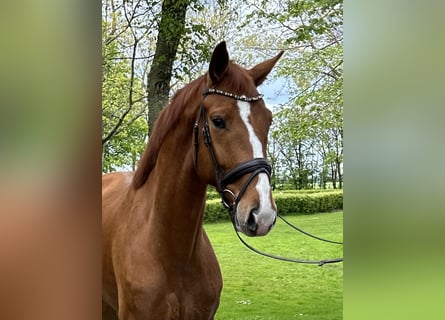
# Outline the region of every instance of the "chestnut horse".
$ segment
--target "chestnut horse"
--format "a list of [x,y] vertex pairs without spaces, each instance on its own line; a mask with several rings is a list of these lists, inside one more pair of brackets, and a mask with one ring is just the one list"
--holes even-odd
[[225,42],[221,42],[214,50],[207,73],[178,91],[161,113],[154,127],[148,144],[135,173],[111,173],[103,176],[103,216],[102,220],[103,246],[103,319],[157,319],[213,319],[218,306],[222,287],[222,276],[215,254],[203,227],[203,220],[207,184],[213,185],[220,192],[224,203],[229,209],[234,226],[240,231],[250,236],[260,236],[268,233],[276,221],[276,206],[272,197],[270,185],[270,164],[265,160],[267,139],[272,117],[256,87],[262,83],[282,54],[263,62],[248,70],[229,60]]

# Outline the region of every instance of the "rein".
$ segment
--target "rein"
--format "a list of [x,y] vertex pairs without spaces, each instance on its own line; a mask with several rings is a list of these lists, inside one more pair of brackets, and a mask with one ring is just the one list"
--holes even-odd
[[[306,264],[316,264],[321,266],[325,264],[342,262],[344,258],[339,258],[319,260],[309,260],[290,258],[284,257],[263,252],[251,246],[240,236],[238,231],[235,226],[235,215],[238,204],[253,179],[260,173],[266,173],[270,180],[271,170],[271,165],[265,158],[256,158],[237,165],[226,173],[222,167],[218,164],[212,141],[205,107],[203,102],[207,96],[213,94],[225,96],[240,101],[248,102],[257,101],[263,98],[263,94],[253,97],[247,97],[244,95],[238,95],[212,88],[209,88],[204,91],[202,100],[200,106],[200,110],[194,125],[194,137],[195,159],[194,163],[195,171],[198,172],[199,129],[200,122],[203,123],[202,131],[204,143],[209,153],[216,179],[216,188],[221,197],[223,205],[228,211],[237,236],[241,242],[249,249],[258,254],[271,258],[283,261]],[[335,244],[344,244],[341,242],[328,240],[311,234],[293,225],[278,213],[278,217],[291,227],[296,230],[315,239]],[[237,196],[227,186],[250,173],[250,175],[240,190]],[[230,195],[231,201],[226,197]]]
[[[306,264],[317,264],[318,266],[322,266],[326,264],[336,263],[343,262],[344,258],[338,258],[318,260],[308,260],[296,258],[292,258],[284,257],[267,253],[259,250],[255,248],[250,245],[240,236],[238,231],[235,228],[235,232],[241,243],[243,243],[247,248],[256,253],[260,255],[278,260],[297,263]],[[326,239],[313,235],[295,226],[285,219],[282,215],[278,214],[278,217],[284,221],[288,225],[294,229],[304,234],[321,241],[337,244],[343,244],[343,242],[339,242]]]

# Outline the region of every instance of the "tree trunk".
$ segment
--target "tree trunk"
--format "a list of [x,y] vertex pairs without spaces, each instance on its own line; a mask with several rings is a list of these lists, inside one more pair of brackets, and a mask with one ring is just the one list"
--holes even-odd
[[337,172],[334,164],[332,162],[331,166],[331,170],[332,180],[333,189],[337,189],[336,182],[337,178],[336,176]]
[[336,161],[336,165],[338,178],[339,184],[339,188],[342,189],[342,180],[341,167],[341,163],[338,158],[337,156]]
[[[339,141],[340,142],[336,144],[337,148],[336,156],[336,163],[338,175],[339,184],[339,188],[342,189],[343,185],[343,179],[341,169],[341,162],[339,156],[343,154],[343,128],[340,128],[337,135],[337,141]],[[339,147],[340,144],[340,149]]]
[[148,111],[149,134],[150,134],[154,123],[159,113],[167,102],[169,97],[170,83],[172,75],[173,64],[175,60],[177,49],[181,38],[185,31],[185,21],[186,13],[190,0],[163,0],[161,19],[159,27],[155,53],[149,73],[147,77]]
[[303,172],[303,168],[302,151],[302,144],[300,143],[298,143],[297,148],[297,170],[298,174],[297,179],[297,190],[301,190],[302,188],[303,180],[302,176]]

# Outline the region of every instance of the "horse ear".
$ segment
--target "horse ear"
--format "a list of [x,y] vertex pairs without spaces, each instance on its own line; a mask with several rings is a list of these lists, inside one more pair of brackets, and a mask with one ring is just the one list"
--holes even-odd
[[261,85],[276,63],[282,55],[283,55],[284,51],[280,51],[278,55],[255,66],[249,70],[248,70],[250,74],[254,80],[256,86],[257,86]]
[[225,41],[221,41],[215,48],[212,55],[209,67],[209,74],[212,84],[216,84],[222,79],[223,75],[227,68],[229,61],[229,56],[227,50]]

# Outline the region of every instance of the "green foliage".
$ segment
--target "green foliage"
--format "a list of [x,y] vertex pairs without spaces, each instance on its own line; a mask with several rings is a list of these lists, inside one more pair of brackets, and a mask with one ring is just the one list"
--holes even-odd
[[103,172],[108,172],[125,169],[129,170],[134,170],[137,161],[144,150],[146,145],[144,140],[148,129],[147,127],[147,123],[144,118],[139,117],[133,121],[132,125],[126,126],[125,130],[121,130],[104,146],[103,155]]
[[[279,213],[283,215],[295,214],[310,214],[318,212],[328,212],[343,209],[343,190],[333,190],[329,191],[323,190],[306,190],[302,192],[294,190],[288,190],[286,191],[281,191],[273,192],[273,196]],[[212,222],[229,220],[229,214],[222,204],[218,194],[210,191],[206,204],[204,218],[204,222]]]
[[[208,62],[215,42],[213,30],[220,30],[213,17],[219,16],[214,7],[222,7],[225,1],[219,1],[210,5],[198,0],[169,1],[169,12],[162,14],[162,1],[140,1],[104,0],[102,4],[102,57],[103,61],[102,76],[102,119],[103,171],[130,170],[134,168],[145,147],[148,131],[147,120],[155,117],[149,113],[155,109],[149,102],[150,95],[148,89],[148,75],[152,65],[160,26],[161,15],[167,20],[161,32],[167,41],[173,41],[177,34],[181,34],[172,72],[167,80],[170,84],[166,91],[174,91],[204,72],[204,65]],[[183,6],[188,7],[185,25],[181,23],[178,15]]]
[[274,195],[289,194],[302,194],[321,193],[340,192],[341,192],[341,190],[335,189],[306,189],[298,190],[290,189],[287,189],[283,190],[277,190],[273,192]]
[[296,213],[301,214],[309,214],[319,212],[328,212],[343,209],[343,194],[342,190],[335,190],[337,191],[325,192],[315,192],[311,193],[307,192],[280,193],[280,192],[274,194],[274,199],[280,214],[285,215]]
[[[141,48],[149,39],[147,29],[135,27],[142,22],[135,18],[140,15],[139,11],[144,9],[139,7],[131,7],[130,3],[118,1],[103,1],[102,33],[102,162],[102,172],[108,172],[123,169],[133,169],[140,155],[143,151],[148,130],[145,118],[146,112],[144,101],[145,92],[144,83],[141,77],[144,67],[136,58],[146,52]],[[147,1],[146,6],[151,5]]]
[[204,217],[204,221],[207,222],[225,221],[230,219],[227,209],[222,205],[221,200],[221,199],[217,198],[219,199],[214,199],[208,200],[206,201]]
[[[173,5],[188,5],[185,26],[180,28],[173,20],[167,28],[171,33],[184,32],[179,43],[170,84],[171,93],[204,72],[215,43],[224,39],[228,42],[232,58],[240,64],[249,66],[275,54],[280,49],[286,50],[271,77],[277,76],[286,80],[290,97],[286,104],[274,108],[274,123],[269,141],[268,157],[274,165],[272,180],[273,186],[288,184],[297,189],[325,187],[327,182],[337,183],[342,180],[343,146],[343,39],[342,2],[337,0],[276,0],[248,1],[228,0],[212,2],[204,2],[197,0],[180,0]],[[146,118],[152,119],[148,109],[147,73],[151,65],[156,46],[162,3],[153,1],[135,2],[105,0],[103,4],[103,126],[103,149],[104,171],[133,167],[144,149],[148,128]]]
[[204,16],[208,17],[208,9],[200,1],[194,0],[190,2],[188,10],[188,18],[185,23],[184,30],[178,47],[173,77],[174,81],[179,83],[175,87],[182,85],[191,81],[195,78],[203,73],[202,66],[207,63],[210,59],[215,40],[208,23],[205,18],[201,20],[200,16]]
[[269,52],[271,48],[284,49],[285,53],[277,66],[277,76],[287,79],[287,91],[291,94],[288,102],[275,108],[274,120],[268,152],[276,167],[272,180],[274,184],[292,183],[298,190],[318,185],[323,187],[329,179],[341,188],[343,155],[343,28],[343,2],[336,0],[264,0],[259,2],[252,2],[252,6],[248,10],[247,18],[240,27],[240,31],[250,28],[252,31],[242,39],[247,46]]
[[220,195],[219,194],[213,186],[208,186],[208,187],[206,195],[206,199],[209,200],[215,199],[219,199]]

